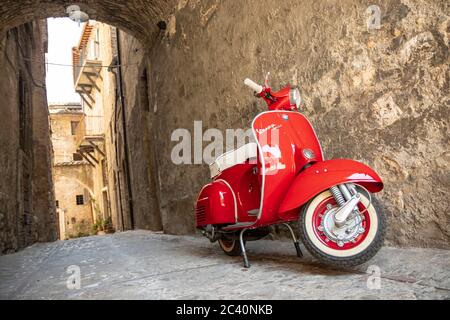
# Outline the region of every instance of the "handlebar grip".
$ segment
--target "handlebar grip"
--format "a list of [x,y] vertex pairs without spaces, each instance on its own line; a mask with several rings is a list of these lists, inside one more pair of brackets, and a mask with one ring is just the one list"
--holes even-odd
[[252,89],[257,93],[259,94],[260,93],[263,91],[263,87],[260,85],[256,83],[248,78],[246,78],[243,83]]

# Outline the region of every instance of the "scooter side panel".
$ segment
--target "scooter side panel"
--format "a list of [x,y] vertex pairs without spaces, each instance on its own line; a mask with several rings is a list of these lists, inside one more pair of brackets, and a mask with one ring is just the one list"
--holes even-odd
[[196,218],[196,227],[200,228],[210,224],[214,225],[219,224],[232,224],[236,223],[237,213],[236,199],[233,191],[227,182],[223,180],[215,180],[215,181],[203,187],[200,193],[195,206]]
[[255,221],[256,217],[248,214],[249,210],[259,209],[261,191],[257,172],[255,175],[254,170],[256,164],[245,163],[236,165],[222,172],[216,179],[225,180],[230,185],[234,192],[236,197],[238,214],[238,222],[250,222]]
[[383,182],[376,172],[369,167],[357,161],[346,159],[336,159],[321,162],[314,164],[302,172],[296,177],[281,204],[279,208],[280,213],[291,211],[301,206],[321,192],[335,185],[348,182],[358,183],[364,187],[369,191],[373,193],[383,190]]

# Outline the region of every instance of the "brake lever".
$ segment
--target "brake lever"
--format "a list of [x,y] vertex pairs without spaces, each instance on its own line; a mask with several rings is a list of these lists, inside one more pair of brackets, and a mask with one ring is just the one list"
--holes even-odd
[[271,87],[269,85],[269,80],[270,72],[267,72],[266,76],[265,77],[265,87],[267,88]]

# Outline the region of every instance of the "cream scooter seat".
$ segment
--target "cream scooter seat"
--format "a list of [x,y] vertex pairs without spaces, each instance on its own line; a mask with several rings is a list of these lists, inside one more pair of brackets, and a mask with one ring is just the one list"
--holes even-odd
[[227,152],[219,156],[210,166],[211,178],[215,177],[225,170],[238,164],[244,163],[249,159],[257,159],[257,143],[249,143],[239,148],[228,152]]

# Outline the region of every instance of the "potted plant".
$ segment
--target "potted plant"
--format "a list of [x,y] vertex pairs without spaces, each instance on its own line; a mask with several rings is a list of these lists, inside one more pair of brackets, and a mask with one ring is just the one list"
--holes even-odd
[[103,227],[105,232],[109,234],[110,233],[114,233],[114,230],[111,217],[109,217],[104,220],[104,222]]
[[100,235],[105,235],[106,233],[105,234],[104,220],[100,218],[100,219],[96,220],[98,221],[93,225],[93,230],[95,234]]

